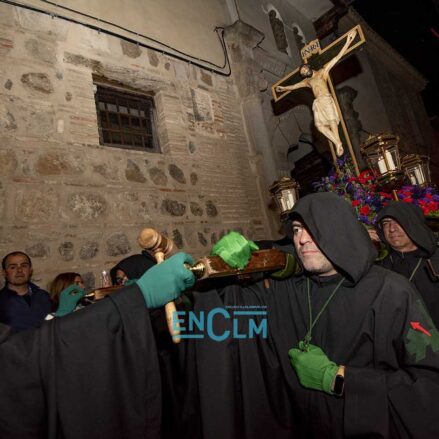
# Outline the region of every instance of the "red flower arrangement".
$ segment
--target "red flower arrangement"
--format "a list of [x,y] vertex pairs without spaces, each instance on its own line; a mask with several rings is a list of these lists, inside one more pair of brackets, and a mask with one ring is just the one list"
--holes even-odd
[[[370,170],[364,170],[357,178],[354,174],[353,167],[350,157],[345,156],[337,160],[338,170],[332,170],[328,176],[321,179],[322,180],[313,184],[316,191],[334,192],[348,200],[355,209],[357,213],[359,220],[366,224],[370,225],[374,224],[377,214],[387,203],[396,197],[392,194],[381,191],[377,191],[377,182],[373,174]],[[420,206],[426,216],[439,216],[439,195],[434,188],[430,187],[424,188],[417,186],[404,186],[395,193],[398,199],[403,202],[412,203]]]

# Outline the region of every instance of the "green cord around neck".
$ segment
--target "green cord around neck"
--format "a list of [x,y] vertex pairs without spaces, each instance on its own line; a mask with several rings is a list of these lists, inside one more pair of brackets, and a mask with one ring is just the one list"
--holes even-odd
[[306,334],[303,342],[304,350],[306,350],[312,338],[312,330],[334,296],[345,279],[343,276],[326,301],[317,315],[313,321],[312,314],[312,310],[310,288],[310,280],[308,276],[307,281],[307,295],[308,299],[309,319],[309,328]]

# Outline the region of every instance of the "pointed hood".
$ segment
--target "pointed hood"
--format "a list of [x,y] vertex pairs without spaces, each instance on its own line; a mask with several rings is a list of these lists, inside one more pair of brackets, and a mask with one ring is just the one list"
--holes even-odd
[[421,208],[419,206],[409,203],[392,201],[381,210],[377,217],[377,232],[380,238],[386,245],[390,247],[390,245],[385,238],[381,220],[382,221],[386,216],[392,218],[398,222],[412,241],[416,244],[416,246],[424,251],[428,257],[432,256],[436,249],[436,240],[433,232],[426,224],[424,215]]
[[292,219],[301,219],[312,235],[315,242],[324,254],[328,258],[338,271],[355,284],[366,274],[376,258],[376,251],[365,228],[358,220],[354,210],[348,202],[334,193],[322,193],[308,195],[298,201],[294,207],[291,215]]

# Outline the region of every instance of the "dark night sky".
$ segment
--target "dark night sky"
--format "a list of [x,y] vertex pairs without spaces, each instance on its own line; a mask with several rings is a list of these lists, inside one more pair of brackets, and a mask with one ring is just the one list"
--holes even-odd
[[351,4],[377,33],[378,33],[423,75],[428,79],[429,83],[423,93],[424,102],[430,117],[439,117],[439,0],[353,0]]

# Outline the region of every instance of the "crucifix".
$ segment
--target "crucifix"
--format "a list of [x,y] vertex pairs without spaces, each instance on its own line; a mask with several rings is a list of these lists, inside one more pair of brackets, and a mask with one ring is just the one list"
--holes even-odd
[[312,105],[315,127],[328,139],[334,163],[336,163],[336,156],[341,156],[344,151],[339,132],[340,123],[357,175],[359,174],[359,168],[343,117],[329,73],[332,68],[348,54],[365,42],[365,37],[359,24],[322,50],[317,39],[311,42],[301,50],[302,65],[272,86],[272,92],[275,103],[296,89],[310,87],[315,98]]

